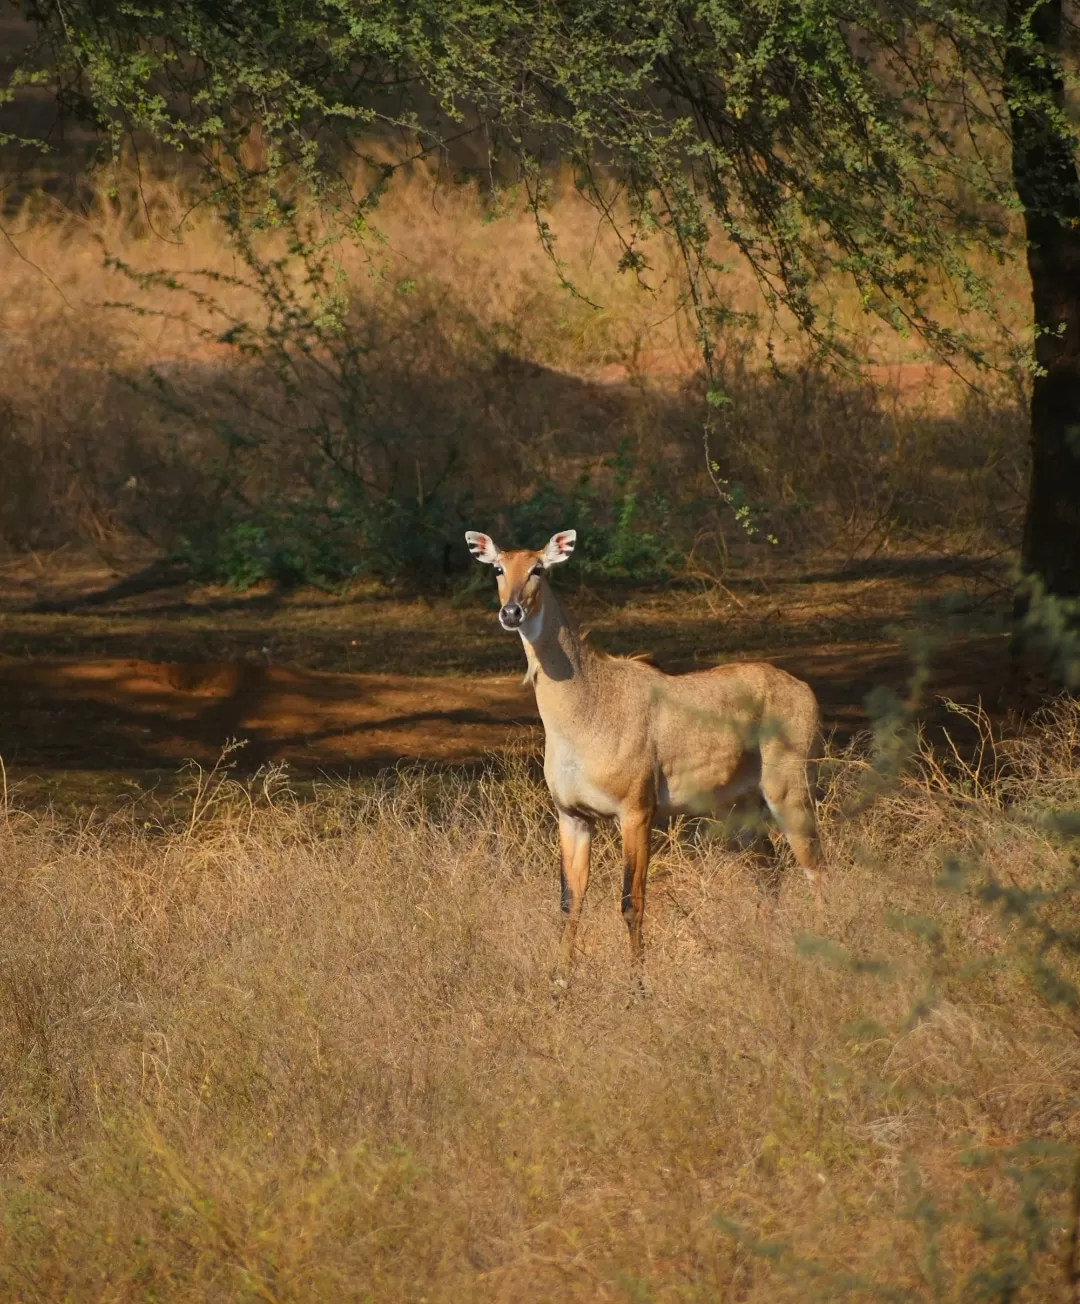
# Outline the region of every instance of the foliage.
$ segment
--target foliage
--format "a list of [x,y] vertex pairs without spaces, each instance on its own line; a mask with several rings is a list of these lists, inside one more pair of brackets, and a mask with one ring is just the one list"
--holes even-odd
[[[667,577],[688,552],[689,534],[669,502],[661,495],[642,486],[657,480],[645,468],[635,467],[625,441],[603,466],[610,474],[610,488],[599,489],[591,472],[586,470],[568,492],[560,490],[552,481],[544,481],[504,514],[509,535],[523,546],[533,546],[558,529],[573,526],[579,533],[577,560],[583,574],[608,579],[656,580]],[[681,505],[684,520],[692,513],[693,503]]]
[[285,586],[311,585],[328,589],[357,576],[436,589],[451,569],[451,549],[455,547],[468,519],[461,503],[446,503],[436,495],[421,503],[392,496],[375,499],[358,496],[335,508],[312,498],[264,505],[253,517],[225,520],[196,537],[185,538],[177,556],[191,566],[194,576],[241,590],[268,579]]
[[[992,360],[975,320],[990,320],[1016,363],[1030,367],[1036,387],[1045,378],[1064,319],[1036,286],[1037,367],[1027,339],[1011,338],[984,261],[1003,255],[1018,209],[1043,224],[1039,245],[1073,229],[1076,133],[1065,103],[1070,80],[1058,0],[1007,3],[856,0],[725,0],[687,10],[675,4],[446,5],[446,0],[377,0],[363,4],[244,6],[198,0],[146,6],[41,0],[32,12],[39,39],[14,72],[15,83],[53,75],[64,99],[109,136],[115,149],[133,132],[198,158],[206,196],[227,214],[244,258],[250,251],[247,232],[277,221],[296,193],[313,193],[353,237],[377,239],[372,213],[401,158],[367,152],[373,135],[391,136],[415,159],[468,135],[484,136],[489,176],[496,186],[510,157],[527,186],[540,240],[570,293],[580,298],[547,211],[550,159],[571,163],[581,190],[622,244],[621,270],[653,289],[661,272],[649,262],[648,239],[660,231],[678,251],[713,398],[723,401],[714,366],[718,330],[737,317],[722,291],[726,265],[716,258],[712,235],[718,227],[755,272],[776,326],[794,321],[822,351],[852,351],[858,339],[840,326],[830,295],[838,277],[853,285],[864,312],[927,341],[940,356],[984,367]],[[1027,539],[1031,563],[1069,588],[1080,568],[1048,565],[1061,534],[1031,517]],[[1064,432],[1040,405],[1040,436],[1053,464]],[[329,323],[337,319],[341,286],[315,296]],[[343,160],[360,155],[369,165],[366,185]],[[705,409],[706,444],[715,421]]]
[[[307,584],[328,588],[358,576],[431,589],[445,584],[449,576],[468,565],[460,537],[474,515],[473,495],[412,497],[366,495],[355,487],[339,507],[311,498],[266,503],[254,514],[230,516],[184,539],[176,557],[190,565],[195,576],[243,591],[266,579],[287,586]],[[568,493],[546,480],[501,515],[507,547],[512,539],[532,547],[557,529],[581,522],[578,566],[582,573],[595,578],[647,581],[666,578],[685,556],[690,538],[661,496],[642,494],[635,486],[634,467],[625,446],[610,460],[615,488],[610,496],[596,488],[587,472]]]
[[[983,356],[975,337],[944,323],[934,305],[933,276],[943,272],[974,306],[991,308],[987,281],[974,271],[969,251],[1003,236],[1014,195],[1003,142],[1007,58],[1040,47],[1031,22],[982,3],[839,3],[835,0],[728,0],[687,13],[675,5],[446,6],[445,0],[257,7],[188,1],[178,5],[54,5],[45,0],[33,11],[41,35],[31,59],[56,72],[67,98],[119,142],[132,130],[198,156],[218,202],[258,223],[275,189],[295,168],[363,234],[391,166],[376,166],[374,185],[358,197],[347,193],[340,150],[381,128],[406,132],[423,152],[483,122],[493,145],[515,156],[532,188],[541,236],[558,264],[556,234],[542,214],[545,193],[540,149],[570,159],[605,220],[618,221],[615,195],[628,204],[623,269],[647,280],[650,271],[640,237],[660,226],[686,255],[706,343],[724,310],[708,289],[718,268],[709,257],[709,222],[714,218],[751,263],[771,298],[823,343],[834,343],[834,322],[814,297],[814,283],[828,267],[852,277],[868,311],[925,334],[943,353]],[[1050,114],[1071,140],[1071,127],[1054,105],[1035,102],[1025,112]],[[593,163],[599,156],[612,159],[616,180],[606,182]],[[245,152],[255,136],[261,143],[257,164]]]
[[[691,365],[674,283],[655,299],[625,284],[599,318],[547,278],[520,196],[494,227],[484,226],[485,198],[474,185],[441,184],[426,170],[393,183],[379,215],[389,243],[374,263],[363,246],[339,244],[332,250],[348,288],[347,334],[316,368],[297,347],[293,361],[258,335],[268,315],[216,217],[207,211],[189,218],[182,245],[166,246],[150,229],[166,230],[189,203],[183,184],[170,177],[138,188],[130,172],[115,176],[121,196],[110,201],[102,177],[88,216],[77,220],[51,205],[27,203],[16,222],[20,256],[0,248],[0,309],[10,361],[0,380],[0,451],[14,471],[0,495],[0,533],[12,548],[41,550],[139,536],[172,553],[183,536],[201,545],[240,521],[272,527],[283,503],[301,503],[314,518],[390,493],[413,511],[436,495],[455,556],[460,546],[453,504],[490,529],[548,479],[569,499],[583,469],[589,469],[597,525],[608,523],[615,487],[610,458],[625,444],[641,528],[693,551],[692,571],[715,575],[772,551],[761,540],[773,532],[788,558],[823,551],[843,559],[898,548],[987,554],[1017,545],[1027,466],[1028,421],[1015,391],[968,398],[943,368],[892,371],[867,380],[821,374],[793,344],[779,374],[765,364],[763,330],[728,330],[717,366],[732,401],[712,442],[731,509],[710,489],[701,448],[702,385],[641,376],[633,369],[639,341],[666,364]],[[589,292],[608,287],[619,252],[611,235],[597,236],[589,207],[568,187],[552,209],[575,260],[591,249]],[[336,476],[323,446],[356,457],[369,486]],[[752,540],[731,521],[745,500],[760,531]],[[36,269],[62,269],[65,304]],[[214,289],[205,307],[167,282]],[[284,252],[285,229],[264,232],[267,256]],[[250,351],[218,342],[238,322]],[[635,380],[613,384],[599,378],[621,362]],[[507,527],[506,538],[532,543],[535,529]],[[752,303],[753,285],[745,274],[737,284],[742,303]],[[671,509],[667,524],[650,514],[657,496]],[[118,268],[157,268],[144,284]],[[288,279],[299,287],[306,272],[294,257]],[[245,281],[243,286],[212,282],[209,272]],[[432,578],[443,583],[437,552]]]
[[[250,405],[244,425],[220,418],[215,422],[225,453],[223,480],[234,486],[241,461],[259,465],[286,426],[303,492],[285,501],[241,502],[181,550],[198,574],[243,589],[263,579],[328,584],[361,573],[389,581],[402,578],[431,585],[462,564],[460,541],[475,494],[446,484],[458,456],[453,443],[441,450],[442,463],[433,476],[395,426],[375,377],[382,353],[407,349],[418,321],[374,321],[356,315],[335,252],[338,236],[326,234],[280,195],[250,230],[234,210],[228,228],[246,275],[201,268],[193,285],[162,270],[140,271],[113,255],[108,264],[161,307],[128,302],[120,306],[150,318],[178,318],[209,343],[235,347],[263,372],[263,395]],[[643,496],[626,441],[605,464],[611,478],[611,495],[601,495],[586,471],[568,494],[545,479],[508,512],[507,525],[525,532],[581,521],[585,570],[598,576],[645,579],[666,576],[680,548],[674,538],[663,539],[647,527],[671,531],[669,504],[655,494]],[[258,316],[243,315],[225,305],[222,292],[246,291],[261,305]],[[154,392],[158,400],[184,414],[191,406],[160,376]],[[270,257],[256,237],[267,229],[286,237],[281,253]],[[165,306],[167,296],[180,301],[177,308]]]
[[[971,1169],[994,1169],[1002,1175],[1007,1193],[1000,1203],[979,1197],[973,1189],[959,1208],[941,1208],[915,1169],[906,1173],[907,1201],[899,1216],[910,1223],[918,1236],[916,1258],[926,1284],[925,1292],[866,1275],[834,1272],[819,1260],[798,1257],[783,1242],[762,1239],[728,1218],[717,1217],[715,1226],[747,1252],[772,1264],[779,1275],[797,1285],[809,1301],[853,1298],[892,1304],[949,1299],[967,1299],[1007,1304],[1024,1297],[1027,1290],[1046,1290],[1046,1268],[1070,1222],[1060,1214],[1048,1214],[1047,1206],[1061,1206],[1061,1198],[1075,1183],[1080,1160],[1075,1147],[1063,1144],[1030,1142],[994,1151],[972,1146],[961,1155],[961,1162]],[[945,1266],[941,1250],[945,1230],[970,1229],[981,1249],[973,1266]],[[1075,1272],[1071,1264],[1066,1271],[1066,1281],[1074,1285]]]
[[326,586],[345,579],[355,567],[337,546],[342,542],[335,532],[330,534],[325,525],[314,531],[310,528],[314,520],[291,504],[273,518],[227,524],[196,539],[184,537],[176,558],[189,564],[195,577],[243,591],[263,581],[272,580],[286,586],[301,584]]

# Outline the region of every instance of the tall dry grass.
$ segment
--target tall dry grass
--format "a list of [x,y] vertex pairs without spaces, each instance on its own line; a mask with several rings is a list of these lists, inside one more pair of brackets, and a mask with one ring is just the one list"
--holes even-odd
[[[1033,1189],[1031,1175],[1080,1140],[1080,1041],[1074,1015],[1046,1002],[1024,950],[1024,931],[968,890],[935,887],[950,856],[981,861],[999,883],[1049,892],[1073,881],[1066,851],[1036,821],[1046,802],[1076,803],[1080,715],[1064,705],[1012,745],[995,744],[980,769],[944,769],[928,750],[905,781],[860,813],[855,802],[873,757],[857,747],[834,757],[823,812],[831,882],[822,916],[794,875],[774,901],[759,891],[748,862],[679,834],[663,841],[652,872],[647,929],[651,998],[631,1004],[613,844],[603,841],[585,919],[582,958],[568,999],[553,1007],[547,982],[557,937],[556,837],[547,801],[521,761],[474,782],[415,773],[386,777],[362,791],[328,786],[302,804],[274,772],[249,785],[196,773],[183,808],[74,824],[9,806],[0,825],[0,1294],[18,1300],[549,1300],[1064,1299],[1068,1174]],[[797,939],[809,930],[833,939],[818,955],[801,954]],[[1067,920],[1069,899],[1045,907]]]
[[[343,352],[327,368],[303,335],[266,349],[266,301],[238,282],[251,277],[220,219],[191,204],[182,181],[120,173],[103,180],[78,214],[41,195],[27,200],[6,228],[12,240],[0,246],[0,454],[11,471],[0,483],[0,540],[11,549],[139,536],[164,549],[296,495],[334,500],[342,474],[422,505],[439,496],[449,537],[472,504],[490,518],[549,479],[566,487],[590,467],[602,492],[612,485],[601,464],[619,447],[627,449],[642,503],[655,492],[686,509],[686,545],[698,533],[710,558],[740,535],[708,476],[701,437],[707,411],[676,261],[662,240],[653,241],[645,286],[616,270],[621,249],[572,185],[555,189],[548,215],[570,292],[537,241],[533,216],[513,189],[493,197],[419,169],[397,178],[374,215],[377,235],[335,248],[329,296],[344,319]],[[911,344],[875,331],[839,286],[830,288],[834,307],[880,364],[863,380],[825,374],[775,325],[749,276],[734,263],[723,281],[732,311],[758,316],[725,332],[717,366],[731,400],[711,445],[721,472],[787,548],[838,549],[851,555],[914,542],[996,550],[1015,542],[1026,473],[1023,384],[999,383],[977,395],[917,361]],[[221,340],[239,322],[253,324],[261,346],[253,354]],[[270,232],[261,248],[267,257],[283,251],[285,237]],[[784,371],[771,370],[766,342],[770,332]],[[141,283],[129,273],[158,270],[167,278]],[[1002,274],[1002,294],[1013,292],[1011,263]],[[296,289],[296,265],[282,275]]]

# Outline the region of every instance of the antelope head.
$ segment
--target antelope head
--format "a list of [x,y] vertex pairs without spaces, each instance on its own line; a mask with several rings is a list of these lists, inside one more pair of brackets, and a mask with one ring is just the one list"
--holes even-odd
[[501,551],[489,535],[473,531],[466,532],[466,542],[477,561],[494,566],[500,601],[499,622],[505,630],[522,632],[525,624],[540,614],[543,598],[542,576],[552,566],[568,560],[573,551],[576,539],[576,530],[566,530],[554,534],[542,550],[517,550]]

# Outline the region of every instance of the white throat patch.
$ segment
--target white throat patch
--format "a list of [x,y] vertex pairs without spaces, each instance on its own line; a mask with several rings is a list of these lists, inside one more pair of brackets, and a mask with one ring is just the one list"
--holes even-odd
[[518,631],[520,635],[528,664],[523,684],[535,684],[540,668],[538,659],[533,649],[533,645],[540,635],[542,630],[542,613],[532,615],[525,620]]

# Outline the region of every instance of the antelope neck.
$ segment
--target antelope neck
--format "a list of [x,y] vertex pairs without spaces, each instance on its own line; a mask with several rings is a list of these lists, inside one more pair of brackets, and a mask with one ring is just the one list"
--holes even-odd
[[571,626],[561,605],[550,588],[544,585],[539,627],[534,639],[529,639],[524,630],[520,631],[529,666],[528,678],[537,686],[540,679],[557,684],[573,684],[577,687],[584,687],[587,681],[586,668],[591,654]]

